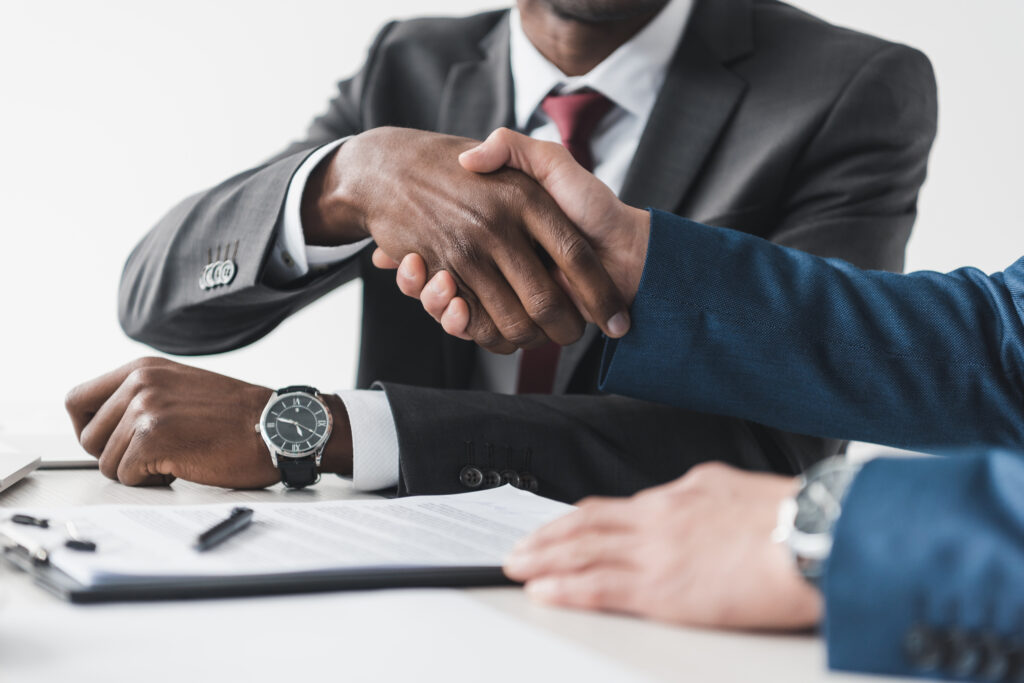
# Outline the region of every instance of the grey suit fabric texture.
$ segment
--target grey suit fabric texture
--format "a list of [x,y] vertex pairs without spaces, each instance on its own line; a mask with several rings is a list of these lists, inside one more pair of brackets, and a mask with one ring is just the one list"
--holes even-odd
[[[386,390],[396,422],[401,452],[399,494],[467,491],[466,466],[485,472],[484,486],[521,474],[544,495],[571,501],[590,494],[623,495],[677,477],[699,461],[722,460],[750,469],[794,473],[843,448],[842,442],[786,433],[736,419],[700,414],[596,391],[601,339],[593,333],[565,353],[557,395],[508,396],[468,390],[476,354],[472,344],[446,336],[418,303],[399,294],[391,272],[373,269],[370,250],[287,288],[273,288],[262,280],[291,176],[313,148],[378,126],[402,126],[482,139],[498,126],[513,126],[513,85],[509,63],[507,11],[498,11],[462,18],[425,18],[387,24],[374,40],[362,70],[340,84],[326,111],[312,122],[307,136],[272,159],[182,201],[146,234],[127,260],[120,289],[119,314],[129,336],[172,354],[211,354],[238,348],[261,338],[296,311],[355,277],[364,283],[358,386]],[[632,164],[620,197],[636,207],[654,207],[872,269],[900,270],[936,128],[936,87],[929,60],[917,50],[831,25],[783,3],[767,0],[697,0]],[[199,278],[209,263],[231,257],[237,269],[225,286],[200,288]]]

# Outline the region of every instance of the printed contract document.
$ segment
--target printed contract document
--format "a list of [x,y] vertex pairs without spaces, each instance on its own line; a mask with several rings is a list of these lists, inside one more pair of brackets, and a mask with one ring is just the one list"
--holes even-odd
[[[233,504],[178,506],[95,506],[68,508],[18,510],[49,522],[47,529],[5,521],[0,527],[7,546],[18,549],[48,573],[59,572],[79,588],[89,589],[170,586],[178,587],[249,585],[257,593],[262,585],[278,592],[301,590],[402,585],[401,576],[457,576],[457,570],[487,569],[492,577],[517,540],[574,508],[509,486],[464,494],[380,500],[253,504],[254,516],[250,526],[209,551],[199,553],[192,547],[198,535],[229,515]],[[77,536],[97,544],[95,553],[66,548],[68,521]],[[187,597],[195,591],[181,590],[155,597]],[[364,577],[359,585],[345,584],[345,576]],[[375,576],[392,578],[378,582],[365,580]],[[332,581],[302,584],[318,578]]]

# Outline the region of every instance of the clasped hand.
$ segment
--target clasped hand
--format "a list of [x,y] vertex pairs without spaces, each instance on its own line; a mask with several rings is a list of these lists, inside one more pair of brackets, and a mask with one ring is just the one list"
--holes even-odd
[[[625,205],[601,181],[577,164],[561,145],[537,141],[506,129],[498,129],[483,143],[461,152],[458,160],[464,169],[488,178],[515,171],[528,176],[543,189],[539,196],[534,192],[522,198],[538,203],[542,211],[531,210],[529,203],[522,207],[532,219],[551,219],[558,234],[571,235],[574,252],[590,255],[590,250],[602,262],[603,270],[589,266],[586,272],[571,260],[554,258],[556,269],[551,274],[587,320],[598,323],[607,335],[620,338],[629,329],[629,316],[625,309],[610,318],[595,317],[594,310],[602,310],[592,302],[606,300],[604,273],[614,282],[617,298],[628,306],[636,294],[645,258],[649,233],[648,213]],[[434,254],[390,249],[379,243],[373,261],[379,268],[398,268],[396,283],[404,294],[420,299],[427,312],[440,322],[448,334],[475,341],[486,348],[494,348],[488,316],[498,316],[498,330],[529,328],[531,307],[527,298],[519,302],[493,296],[494,287],[486,283],[484,290],[474,291],[471,283],[449,270]],[[503,349],[526,346],[507,335]],[[550,279],[545,272],[538,286],[550,288]],[[524,282],[515,286],[516,292],[528,290]],[[544,228],[531,224],[531,230],[543,234]],[[589,249],[578,245],[581,234]],[[565,269],[564,262],[575,268],[572,272]]]
[[310,181],[304,198],[303,225],[311,244],[340,244],[371,235],[379,248],[378,261],[387,266],[411,253],[421,256],[431,273],[445,271],[473,316],[467,320],[466,333],[487,349],[502,353],[537,346],[551,340],[564,345],[579,339],[585,326],[577,307],[612,336],[620,336],[628,330],[628,307],[595,249],[544,188],[526,174],[501,162],[483,174],[457,164],[458,155],[479,143],[463,138],[398,128],[376,128],[348,140]]

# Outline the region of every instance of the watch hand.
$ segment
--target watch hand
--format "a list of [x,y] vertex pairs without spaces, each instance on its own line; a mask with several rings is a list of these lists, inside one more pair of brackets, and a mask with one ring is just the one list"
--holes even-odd
[[277,417],[277,421],[287,423],[295,426],[300,436],[303,436],[302,428],[300,424],[294,421],[281,417]]

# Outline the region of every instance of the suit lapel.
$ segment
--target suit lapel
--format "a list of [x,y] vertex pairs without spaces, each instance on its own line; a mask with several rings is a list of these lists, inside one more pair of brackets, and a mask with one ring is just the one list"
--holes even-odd
[[[509,50],[509,26],[507,12],[480,43],[481,56],[479,60],[456,63],[450,70],[442,91],[437,132],[483,140],[495,129],[504,126],[514,126],[514,99]],[[444,334],[442,353],[446,386],[453,388],[465,388],[470,385],[476,354],[476,345]]]
[[672,212],[679,207],[690,190],[710,152],[746,89],[746,83],[724,65],[751,50],[749,0],[699,0],[695,7],[685,34],[667,72],[665,81],[640,141],[620,195],[625,203],[642,208],[651,207]]
[[507,12],[480,43],[481,59],[457,63],[450,70],[442,92],[438,131],[482,140],[496,128],[514,125],[513,88],[509,50],[509,22]]

